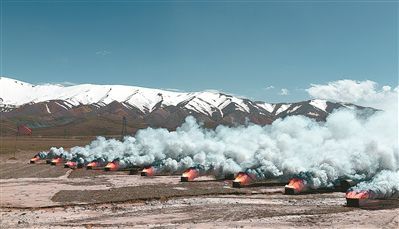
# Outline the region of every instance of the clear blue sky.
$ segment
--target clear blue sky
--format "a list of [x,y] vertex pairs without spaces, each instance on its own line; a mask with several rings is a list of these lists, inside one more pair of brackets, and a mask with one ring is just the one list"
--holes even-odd
[[[94,3],[90,1],[11,1],[2,1],[2,75],[33,83],[69,81],[75,83],[125,84],[157,88],[171,88],[187,91],[215,89],[259,100],[272,101],[296,101],[307,97],[303,90],[313,83],[323,83],[345,78],[359,80],[372,80],[384,85],[398,86],[398,1],[296,1],[285,2],[271,1],[198,1],[189,3],[180,1],[125,1]],[[287,88],[291,93],[287,96],[277,95],[281,88]],[[264,90],[272,85],[275,89]]]

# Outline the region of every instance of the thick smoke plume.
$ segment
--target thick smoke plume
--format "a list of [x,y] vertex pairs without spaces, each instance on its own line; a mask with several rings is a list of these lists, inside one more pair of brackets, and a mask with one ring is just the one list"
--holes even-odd
[[351,189],[354,191],[371,191],[370,196],[372,198],[390,198],[394,197],[398,198],[399,196],[399,171],[391,171],[383,170],[374,177],[371,181],[367,181],[359,183],[358,185]]
[[379,111],[372,115],[367,117],[357,115],[356,111],[346,110],[340,110],[330,115],[325,122],[320,123],[302,116],[293,116],[280,120],[276,120],[272,125],[262,126],[250,124],[246,126],[233,127],[219,126],[214,130],[204,128],[192,117],[186,118],[185,122],[175,131],[149,128],[139,131],[135,137],[128,136],[121,141],[99,137],[88,145],[83,147],[74,147],[67,151],[60,148],[52,148],[48,155],[61,155],[66,159],[85,163],[95,160],[102,159],[106,161],[119,160],[123,166],[135,165],[139,166],[154,165],[158,171],[171,172],[181,171],[193,166],[200,166],[206,171],[219,177],[224,174],[245,171],[255,174],[260,179],[275,177],[287,178],[299,175],[306,179],[309,186],[313,188],[324,187],[331,187],[341,179],[346,178],[362,181],[367,181],[371,180],[383,171],[391,171],[397,178],[399,167],[398,136],[398,122],[396,112],[389,112]]

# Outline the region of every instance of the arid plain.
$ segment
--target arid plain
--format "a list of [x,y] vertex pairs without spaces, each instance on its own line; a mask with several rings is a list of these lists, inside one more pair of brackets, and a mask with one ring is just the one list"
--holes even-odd
[[179,175],[167,176],[141,177],[139,173],[130,176],[128,171],[107,172],[100,170],[73,169],[65,168],[61,165],[53,166],[43,163],[29,164],[29,160],[38,150],[45,150],[52,146],[62,146],[66,148],[88,143],[92,138],[52,138],[24,137],[19,139],[15,146],[15,138],[1,138],[0,174],[1,196],[0,206],[1,224],[3,228],[71,227],[78,228],[117,227],[203,228],[216,227],[237,228],[316,227],[340,227],[397,228],[399,224],[399,201],[388,200],[380,202],[377,206],[361,208],[346,207],[345,194],[340,192],[299,195],[284,195],[284,186],[263,186],[243,188],[232,188],[231,181],[217,180],[210,176],[201,177],[193,182],[181,183]]

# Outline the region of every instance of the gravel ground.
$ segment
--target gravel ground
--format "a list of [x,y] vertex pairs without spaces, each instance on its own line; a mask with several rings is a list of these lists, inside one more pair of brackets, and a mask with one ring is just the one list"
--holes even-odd
[[311,198],[304,198],[296,196],[287,196],[279,194],[223,195],[183,198],[176,198],[165,200],[144,201],[133,203],[112,203],[108,204],[74,205],[61,207],[28,209],[1,209],[2,224],[5,228],[22,227],[84,227],[88,228],[107,227],[151,227],[172,228],[179,227],[186,228],[237,227],[251,228],[258,227],[264,228],[289,227],[298,227],[307,228],[311,227],[382,228],[397,228],[399,221],[399,209],[382,209],[371,211],[362,209],[345,207],[345,202],[342,193],[330,193]]
[[44,163],[37,164],[33,164],[23,163],[16,161],[9,161],[6,163],[1,163],[0,172],[0,179],[23,178],[38,178],[58,177],[63,175],[69,170],[61,166],[50,166]]
[[284,186],[240,188],[236,189],[231,188],[231,181],[212,181],[213,177],[201,177],[198,182],[181,183],[178,176],[141,177],[137,175],[130,175],[126,172],[105,172],[98,170],[70,169],[42,164],[30,165],[25,161],[0,161],[0,174],[1,195],[0,202],[1,228],[60,228],[71,227],[78,228],[121,227],[200,228],[218,227],[223,228],[278,228],[293,227],[308,228],[312,227],[323,228],[329,227],[344,228],[399,228],[399,200],[387,200],[379,202],[371,208],[354,208],[346,207],[345,194],[337,192],[329,193],[291,196],[283,195]]

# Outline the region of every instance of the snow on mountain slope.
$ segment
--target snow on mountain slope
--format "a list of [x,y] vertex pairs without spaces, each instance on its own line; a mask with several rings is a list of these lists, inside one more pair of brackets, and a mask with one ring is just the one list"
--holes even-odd
[[4,104],[9,104],[17,106],[33,102],[41,102],[51,100],[63,100],[67,101],[73,105],[98,103],[101,104],[108,104],[113,101],[124,102],[134,101],[139,107],[149,107],[158,101],[160,93],[173,102],[179,93],[159,90],[155,89],[150,89],[131,86],[115,85],[98,85],[86,84],[71,86],[65,86],[53,84],[34,85],[9,78],[1,77],[0,80],[0,98],[2,98]]
[[275,104],[261,103],[257,103],[256,105],[262,108],[270,113],[272,113],[274,110],[276,106]]
[[316,100],[312,100],[310,101],[310,105],[311,105],[321,110],[326,111],[327,105],[327,101],[318,99],[314,99]]
[[38,97],[44,98],[49,96],[49,94],[55,94],[60,87],[59,85],[48,85],[36,86],[28,83],[3,77],[0,77],[0,94],[1,102],[4,104],[18,106],[26,103],[35,102],[38,100]]
[[[5,77],[0,77],[0,111],[7,112],[25,104],[32,104],[42,102],[53,101],[62,109],[68,110],[80,105],[93,105],[98,108],[103,107],[115,101],[119,102],[128,109],[136,108],[145,114],[149,114],[159,107],[177,106],[177,107],[205,115],[211,117],[216,111],[222,117],[231,112],[241,112],[245,114],[251,114],[271,116],[276,116],[280,114],[290,115],[302,107],[306,102],[306,106],[317,108],[320,112],[327,113],[327,101],[323,100],[313,100],[297,103],[272,104],[263,102],[256,102],[213,91],[191,92],[193,93],[177,92],[132,86],[116,85],[103,85],[85,84],[70,86],[65,86],[57,84],[48,84],[36,85]],[[51,110],[46,106],[46,111],[50,114]]]
[[[103,106],[109,104],[114,101],[120,102],[137,108],[144,113],[151,112],[159,102],[163,106],[176,106],[181,103],[185,103],[185,108],[208,115],[210,115],[216,110],[220,111],[231,103],[235,103],[240,111],[249,113],[249,108],[242,99],[219,93],[210,91],[190,93],[185,93],[131,86],[115,85],[102,85],[84,84],[72,86],[64,86],[56,84],[49,84],[35,85],[28,83],[4,77],[0,77],[0,95],[2,107],[17,107],[29,103],[35,103],[53,100],[62,100],[72,106],[58,105],[68,108],[82,104],[95,104],[99,106]],[[266,103],[265,106],[271,106]]]
[[291,105],[292,104],[282,104],[277,110],[275,113],[277,115],[288,109]]

